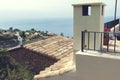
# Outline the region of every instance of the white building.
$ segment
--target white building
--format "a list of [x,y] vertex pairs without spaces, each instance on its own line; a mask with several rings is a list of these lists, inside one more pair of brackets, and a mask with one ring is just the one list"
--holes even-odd
[[[97,51],[87,50],[83,52],[81,50],[81,45],[84,45],[84,48],[90,46],[88,47],[92,47],[96,46],[96,49],[94,50],[101,50],[101,46],[103,46],[102,42],[104,42],[100,39],[104,39],[101,36],[96,34],[96,41],[95,45],[93,45],[95,40],[94,39],[94,34],[89,35],[91,36],[89,39],[88,34],[84,34],[85,36],[85,42],[88,43],[87,41],[89,40],[91,44],[87,45],[88,44],[83,44],[81,40],[82,40],[83,37],[80,35],[82,35],[81,33],[82,31],[86,32],[90,31],[91,32],[103,32],[104,28],[104,8],[105,4],[100,2],[86,2],[88,3],[73,4],[74,10],[74,45],[73,49],[74,55],[73,54],[74,59],[73,60],[74,64],[72,64],[76,66],[76,69],[72,72],[65,73],[61,75],[57,75],[52,77],[40,78],[38,78],[39,76],[36,76],[35,79],[35,80],[120,80],[120,60],[120,56],[112,55],[109,53],[105,54]],[[89,0],[85,0],[87,1]],[[36,78],[37,77],[37,79]]]

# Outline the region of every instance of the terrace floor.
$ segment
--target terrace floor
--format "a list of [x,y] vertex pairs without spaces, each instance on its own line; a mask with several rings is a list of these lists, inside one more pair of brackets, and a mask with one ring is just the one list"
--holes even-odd
[[[116,40],[116,44],[114,47],[115,41],[115,40],[110,40],[109,43],[108,48],[108,52],[111,53],[115,54],[116,53],[120,53],[120,40]],[[103,46],[103,48],[106,52],[107,50],[107,46]],[[115,51],[114,53],[114,49],[115,47]]]

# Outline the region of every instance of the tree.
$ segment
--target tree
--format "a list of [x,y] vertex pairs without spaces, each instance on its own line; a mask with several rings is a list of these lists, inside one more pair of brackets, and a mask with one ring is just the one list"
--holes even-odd
[[33,78],[33,74],[29,73],[28,71],[23,68],[17,63],[15,61],[12,57],[10,57],[7,51],[3,49],[0,49],[0,80],[32,80]]
[[48,31],[45,31],[44,35],[47,36],[48,35]]
[[20,31],[19,33],[22,38],[26,38],[26,36],[24,31]]
[[29,34],[33,34],[37,31],[33,28],[27,32],[31,33]]
[[18,32],[22,30],[15,28],[17,29],[14,29],[15,32]]
[[31,28],[31,31],[35,31],[35,29],[33,28]]
[[0,29],[0,34],[2,34],[2,31]]
[[43,35],[45,35],[45,32],[43,31],[40,33]]
[[64,36],[64,34],[62,33],[59,35]]
[[12,31],[13,31],[13,27],[10,27],[9,30]]
[[36,32],[41,33],[40,29],[39,31]]
[[70,38],[68,35],[67,38]]

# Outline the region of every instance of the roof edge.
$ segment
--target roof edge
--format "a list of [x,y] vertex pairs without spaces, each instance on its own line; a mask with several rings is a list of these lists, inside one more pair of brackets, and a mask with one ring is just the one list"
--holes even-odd
[[89,5],[101,5],[105,6],[107,5],[102,2],[81,2],[83,3],[73,4],[72,5],[72,6],[76,6]]

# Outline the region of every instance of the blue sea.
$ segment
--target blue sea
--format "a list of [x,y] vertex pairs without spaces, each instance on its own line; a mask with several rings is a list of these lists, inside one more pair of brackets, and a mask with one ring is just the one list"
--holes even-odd
[[[37,30],[46,31],[52,32],[58,34],[62,33],[66,36],[68,36],[72,37],[73,35],[73,19],[71,18],[64,18],[60,19],[35,19],[21,20],[12,21],[4,22],[0,23],[0,29],[9,29],[11,27],[20,29],[26,31],[24,30],[28,30],[32,28],[33,28]],[[105,22],[107,22],[113,20],[113,17],[106,17],[104,21]]]

